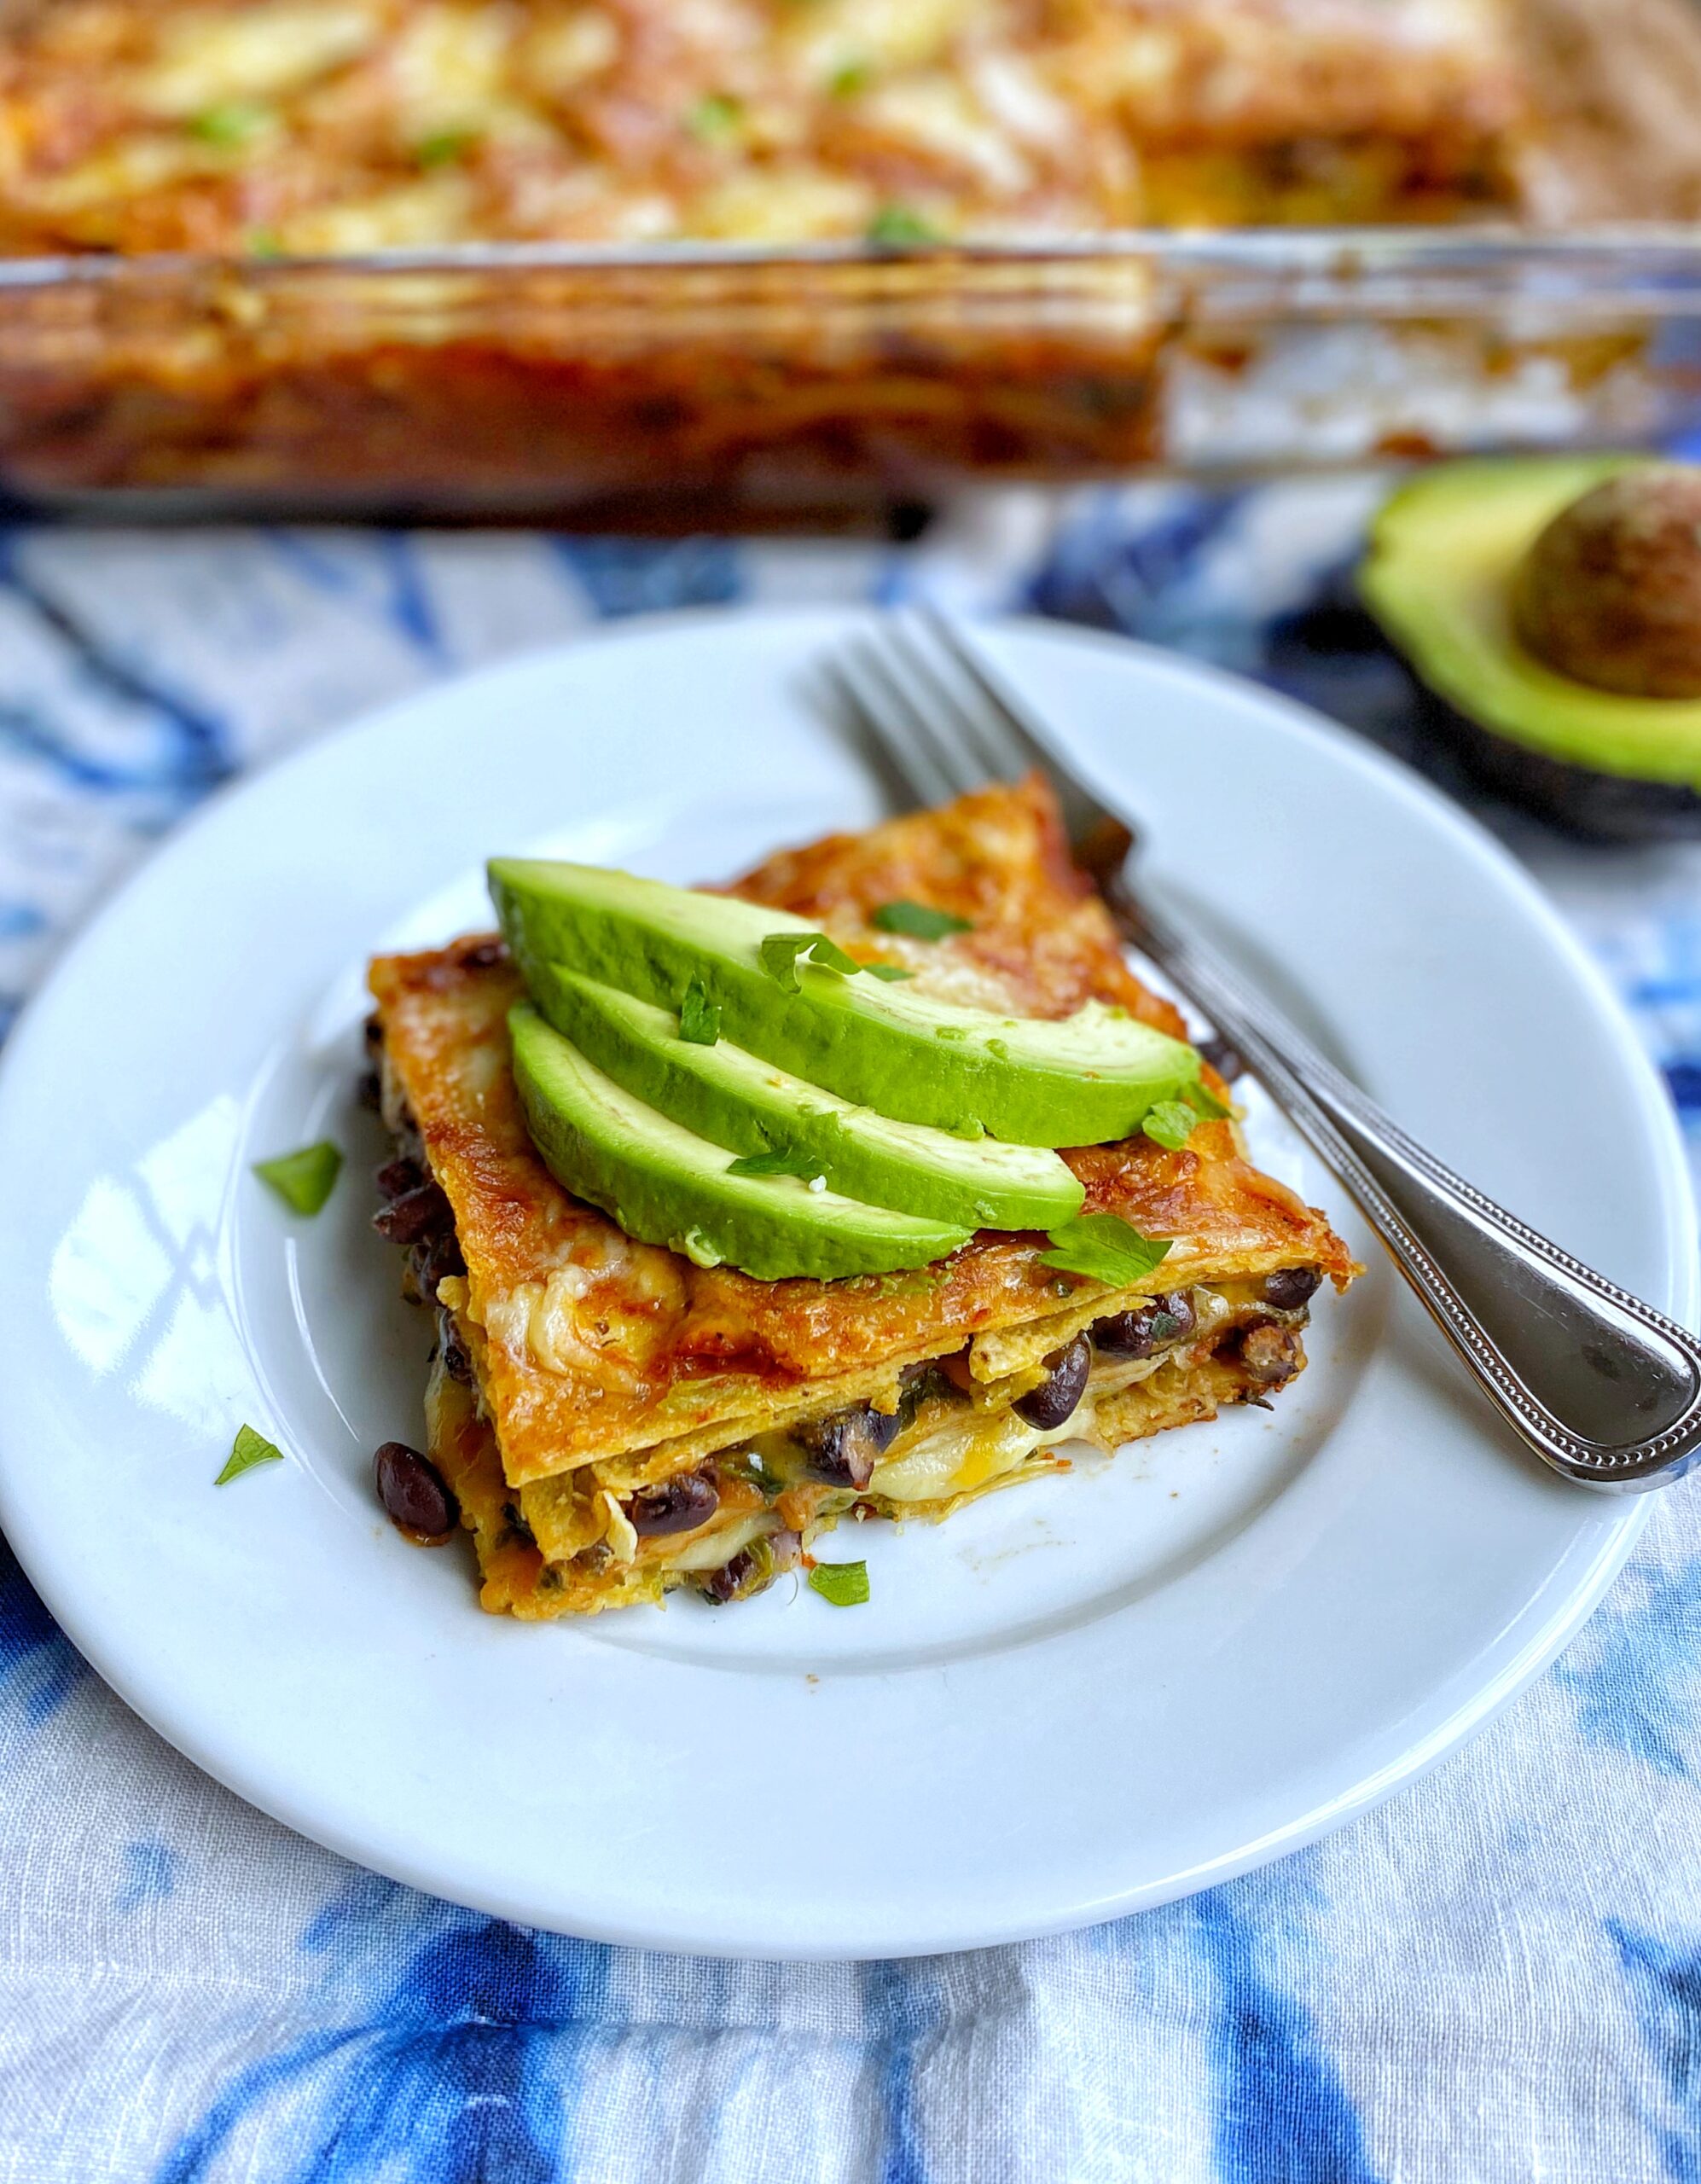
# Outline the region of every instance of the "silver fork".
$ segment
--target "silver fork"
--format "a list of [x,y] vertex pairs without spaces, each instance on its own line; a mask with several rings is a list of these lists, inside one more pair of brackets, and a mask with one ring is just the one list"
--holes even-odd
[[1354,1197],[1425,1306],[1498,1410],[1538,1457],[1569,1480],[1599,1490],[1633,1492],[1669,1483],[1701,1457],[1701,1340],[1593,1270],[1507,1212],[1424,1149],[1323,1057],[1210,946],[1133,897],[1127,875],[1131,828],[1071,773],[1046,723],[996,674],[966,634],[936,612],[886,617],[879,632],[853,639],[826,664],[892,773],[924,804],[1039,769],[1057,792],[1077,859],[1093,875],[1120,929],[1239,1053]]

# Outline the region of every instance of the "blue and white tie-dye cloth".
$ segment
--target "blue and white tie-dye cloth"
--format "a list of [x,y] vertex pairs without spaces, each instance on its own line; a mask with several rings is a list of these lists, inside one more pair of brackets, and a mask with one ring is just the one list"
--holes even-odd
[[[1472,1747],[1376,1814],[1286,1862],[1181,1904],[1059,1941],[907,1964],[800,1967],[671,1960],[521,1931],[371,1879],[246,1808],[157,1740],[79,1664],[9,1559],[0,1588],[0,2184],[1627,2184],[1701,2174],[1701,1506],[1693,1487],[1663,1496],[1634,1562],[1563,1662]],[[1216,499],[1165,486],[1071,497],[998,497],[960,510],[920,546],[590,543],[518,536],[0,534],[0,1028],[90,906],[199,799],[229,777],[400,693],[615,615],[689,603],[893,598],[916,586],[972,611],[1028,607],[1123,628],[1266,677],[1425,764],[1405,681],[1356,616],[1344,578],[1372,489],[1350,480]],[[1619,984],[1691,1124],[1701,1134],[1701,848],[1589,852],[1490,810]]]

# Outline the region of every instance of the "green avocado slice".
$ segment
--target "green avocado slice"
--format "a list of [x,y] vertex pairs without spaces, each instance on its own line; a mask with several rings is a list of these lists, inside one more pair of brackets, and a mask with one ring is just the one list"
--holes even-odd
[[1050,1229],[1079,1211],[1083,1188],[1053,1151],[987,1138],[968,1140],[920,1125],[893,1122],[803,1081],[722,1038],[711,1046],[685,1040],[676,1014],[554,965],[540,973],[538,990],[548,1018],[623,1089],[740,1156],[782,1151],[806,1157],[831,1188],[853,1199],[971,1228]]
[[1199,1073],[1196,1052],[1122,1011],[1092,1002],[1061,1023],[1002,1017],[930,999],[909,986],[798,963],[792,993],[763,966],[759,950],[767,936],[810,932],[807,921],[785,913],[596,867],[500,858],[489,866],[491,890],[503,930],[540,1008],[552,1007],[543,967],[553,962],[661,1007],[674,1008],[693,978],[703,979],[726,1036],[756,1056],[893,1120],[1042,1147],[1106,1142],[1129,1136],[1158,1101],[1175,1096]]
[[1468,460],[1442,463],[1423,471],[1391,497],[1375,521],[1358,582],[1365,603],[1423,682],[1465,718],[1542,757],[1598,774],[1701,791],[1701,700],[1638,698],[1592,687],[1553,671],[1524,648],[1514,631],[1511,605],[1514,574],[1539,534],[1565,507],[1605,479],[1648,458],[1585,456]]
[[947,1256],[968,1240],[969,1229],[862,1204],[790,1176],[740,1176],[729,1173],[734,1155],[665,1117],[615,1083],[528,1005],[521,1002],[509,1014],[515,1077],[533,1140],[551,1172],[572,1194],[603,1208],[630,1235],[681,1252],[704,1267],[728,1263],[763,1281],[805,1276],[823,1280],[920,1267]]

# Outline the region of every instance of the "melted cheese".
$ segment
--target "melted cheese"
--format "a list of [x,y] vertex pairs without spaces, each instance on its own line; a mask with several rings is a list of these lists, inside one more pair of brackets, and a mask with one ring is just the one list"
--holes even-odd
[[960,1415],[914,1442],[899,1443],[890,1456],[876,1462],[868,1493],[892,1502],[920,1503],[943,1501],[977,1491],[1015,1470],[1038,1451],[1071,1442],[1094,1440],[1097,1435],[1096,1409],[1102,1400],[1152,1377],[1163,1365],[1175,1362],[1177,1353],[1171,1350],[1142,1360],[1109,1361],[1095,1365],[1088,1389],[1075,1413],[1059,1427],[1045,1430],[1034,1426],[1009,1409]]
[[293,91],[364,51],[380,33],[380,16],[376,9],[338,0],[318,5],[274,0],[274,4],[177,12],[161,26],[157,58],[132,85],[132,96],[142,111],[163,117],[193,116],[224,104],[273,99]]

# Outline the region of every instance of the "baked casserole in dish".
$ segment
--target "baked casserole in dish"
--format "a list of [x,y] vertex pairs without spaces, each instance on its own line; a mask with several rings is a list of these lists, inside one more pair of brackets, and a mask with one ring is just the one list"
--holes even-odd
[[[1701,203],[1701,155],[1688,121],[1701,91],[1701,32],[1684,0],[1592,10],[1580,0],[23,0],[0,20],[0,483],[48,501],[115,493],[191,509],[241,503],[607,514],[629,497],[684,515],[734,494],[771,508],[925,494],[952,478],[1103,474],[1139,462],[1327,458],[1390,446],[1647,429],[1681,397],[1649,329],[1695,309],[1695,264],[1598,267],[1514,235],[1611,220],[1687,220]],[[1372,327],[1379,341],[1296,370],[1292,333]],[[1489,253],[1434,244],[1488,224],[1501,238]],[[1274,348],[1281,408],[1257,381]]]

